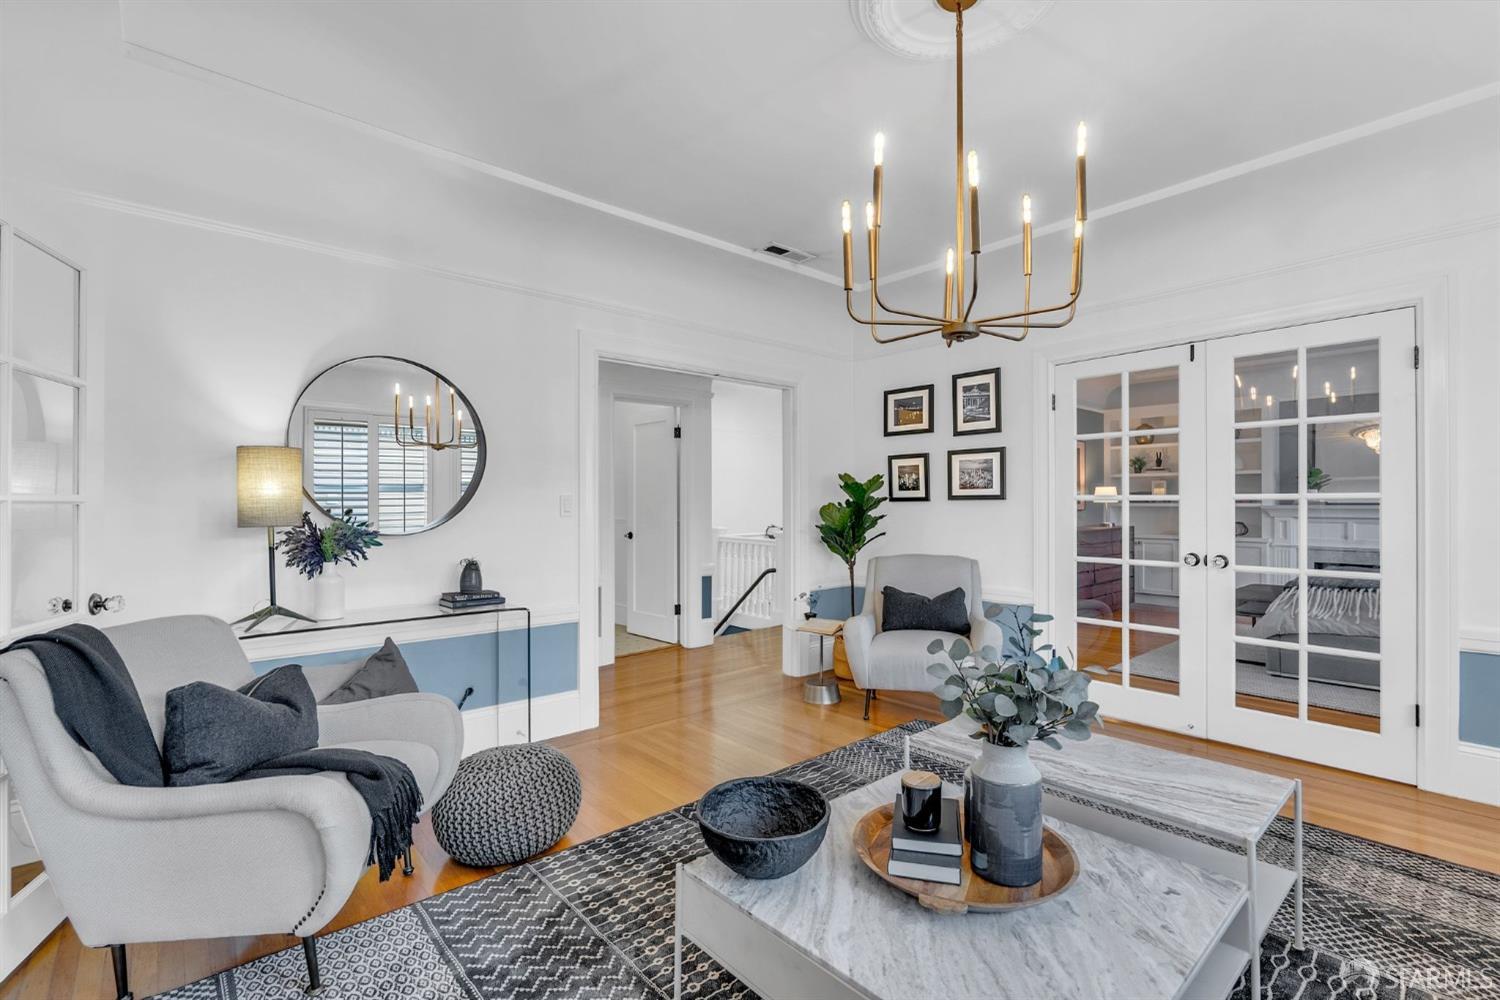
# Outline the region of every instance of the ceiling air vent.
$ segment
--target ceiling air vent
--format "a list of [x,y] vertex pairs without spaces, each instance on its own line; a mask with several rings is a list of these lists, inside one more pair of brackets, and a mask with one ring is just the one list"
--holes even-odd
[[815,258],[816,254],[774,243],[770,243],[763,247],[760,252],[780,259],[799,264],[805,263]]

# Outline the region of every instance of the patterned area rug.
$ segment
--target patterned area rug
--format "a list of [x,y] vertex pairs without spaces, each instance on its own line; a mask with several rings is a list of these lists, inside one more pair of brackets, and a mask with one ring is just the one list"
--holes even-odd
[[[663,998],[672,996],[674,865],[706,852],[690,804],[535,861],[322,937],[319,946],[327,1000],[390,998],[526,998]],[[1274,1000],[1426,1000],[1431,997],[1476,1000],[1500,997],[1500,877],[1310,825],[1305,828],[1305,951],[1291,949],[1289,906],[1277,915],[1262,951],[1262,990]],[[782,770],[835,796],[891,773],[901,766],[901,736],[930,724],[916,721]],[[296,1000],[305,982],[301,948],[292,948],[162,995],[177,1000]],[[755,995],[690,943],[684,956],[686,998],[734,1000]],[[1262,844],[1268,858],[1290,866],[1292,829],[1281,819]],[[961,779],[961,770],[949,761],[914,753],[914,765],[936,770],[949,780]],[[1243,979],[1228,1000],[1249,1000]]]

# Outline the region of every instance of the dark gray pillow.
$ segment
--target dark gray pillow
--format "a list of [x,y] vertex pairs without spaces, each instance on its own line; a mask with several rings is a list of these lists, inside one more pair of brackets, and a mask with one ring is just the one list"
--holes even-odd
[[171,690],[166,694],[163,751],[169,786],[190,786],[226,782],[270,759],[316,747],[319,738],[316,704],[300,664],[281,666],[255,679],[237,691],[206,682],[194,682]]
[[326,705],[341,704],[398,694],[416,693],[419,689],[397,645],[388,636],[381,648],[375,653],[346,681],[321,701]]
[[883,611],[882,630],[887,632],[905,630],[942,631],[966,636],[971,633],[965,591],[959,587],[930,599],[886,585],[883,589]]

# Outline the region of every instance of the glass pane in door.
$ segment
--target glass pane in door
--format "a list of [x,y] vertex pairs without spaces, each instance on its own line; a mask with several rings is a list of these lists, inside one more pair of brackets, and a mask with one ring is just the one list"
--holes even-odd
[[1298,350],[1288,350],[1235,358],[1233,386],[1215,386],[1216,391],[1221,388],[1233,391],[1236,422],[1276,419],[1280,417],[1296,417],[1295,402],[1298,398],[1297,387],[1301,381]]
[[21,237],[17,236],[9,243],[13,248],[12,324],[15,356],[23,362],[65,375],[78,375],[79,309],[79,271]]
[[1380,408],[1379,385],[1379,342],[1372,340],[1308,348],[1306,352],[1308,372],[1308,413],[1310,417],[1325,415],[1378,413]]
[[77,432],[78,390],[72,386],[16,370],[13,374],[11,412],[11,491],[17,494],[50,496],[69,495],[77,492],[76,436]]
[[11,582],[12,626],[18,628],[36,624],[65,611],[62,602],[77,602],[75,579],[77,505],[64,503],[35,503],[17,502],[11,504],[12,578]]

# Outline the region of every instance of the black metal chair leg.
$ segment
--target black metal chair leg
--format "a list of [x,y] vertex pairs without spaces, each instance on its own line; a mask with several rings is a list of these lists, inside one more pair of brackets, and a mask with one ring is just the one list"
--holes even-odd
[[309,936],[302,939],[308,974],[309,983],[304,992],[308,996],[316,995],[323,990],[319,968],[315,937]]
[[414,867],[412,857],[412,850],[410,846],[404,851],[403,875],[409,877],[414,874]]
[[870,704],[874,693],[873,689],[866,689],[864,693],[864,709],[863,716],[864,720],[869,720],[870,716]]
[[111,945],[111,952],[118,1000],[134,1000],[129,987],[126,949],[125,945]]

